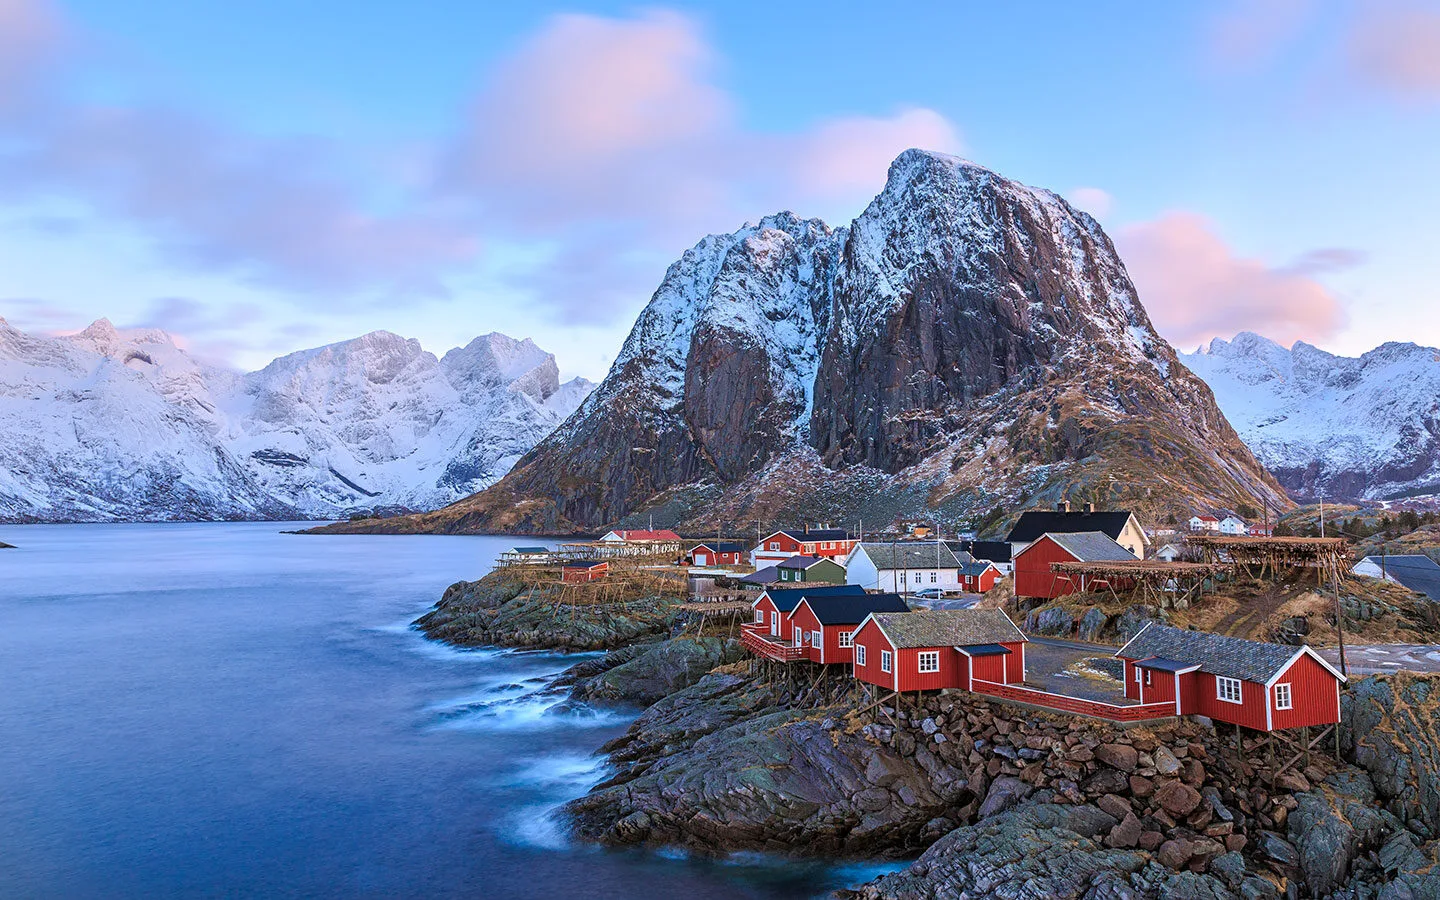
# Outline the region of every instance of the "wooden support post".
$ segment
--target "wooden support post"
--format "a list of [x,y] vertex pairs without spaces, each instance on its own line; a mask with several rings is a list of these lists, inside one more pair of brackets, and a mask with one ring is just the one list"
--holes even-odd
[[1311,762],[1310,751],[1310,728],[1307,724],[1303,729],[1303,734],[1302,739],[1305,748],[1304,753],[1304,758],[1305,764],[1308,768]]

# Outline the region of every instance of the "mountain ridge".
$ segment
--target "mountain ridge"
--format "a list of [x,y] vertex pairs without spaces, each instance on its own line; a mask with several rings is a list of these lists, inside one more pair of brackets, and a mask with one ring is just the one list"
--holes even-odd
[[1068,497],[1173,512],[1188,504],[1229,505],[1261,499],[1275,507],[1289,502],[1216,409],[1211,392],[1155,333],[1113,246],[1096,221],[1048,190],[1029,188],[959,158],[912,149],[895,159],[885,188],[851,225],[835,228],[785,212],[700,241],[669,268],[604,381],[581,407],[494,487],[432,514],[355,526],[354,530],[575,532],[644,519],[708,531],[762,519],[884,522],[907,515],[973,522],[996,504],[1011,507]]
[[199,362],[158,329],[119,329],[103,318],[77,333],[55,337],[27,335],[0,319],[0,452],[8,463],[0,473],[0,521],[90,521],[333,518],[378,508],[434,508],[493,482],[582,400],[590,384],[579,378],[561,385],[554,358],[530,342],[491,332],[437,359],[413,340],[383,331],[287,354],[254,372],[235,371]]

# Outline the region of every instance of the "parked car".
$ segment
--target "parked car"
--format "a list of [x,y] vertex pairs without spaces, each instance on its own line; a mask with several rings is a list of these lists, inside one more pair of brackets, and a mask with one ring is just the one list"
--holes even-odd
[[932,588],[925,588],[921,590],[913,592],[910,596],[920,599],[943,599],[949,595],[947,591],[941,588],[936,587]]

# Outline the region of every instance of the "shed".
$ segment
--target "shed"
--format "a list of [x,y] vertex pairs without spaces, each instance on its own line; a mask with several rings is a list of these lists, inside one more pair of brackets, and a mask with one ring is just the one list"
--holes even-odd
[[1025,680],[1025,637],[1002,610],[963,609],[871,614],[855,632],[853,673],[857,679],[894,691],[931,690],[950,688],[970,689],[976,681],[1007,685]]
[[846,568],[832,559],[817,557],[795,555],[776,565],[779,581],[783,583],[817,582],[835,584],[843,584],[846,580]]
[[1267,732],[1291,728],[1340,722],[1340,686],[1346,679],[1310,648],[1279,645],[1149,623],[1114,655],[1124,661],[1126,696],[1141,703],[1174,702],[1176,715],[1203,715],[1215,720]]
[[824,664],[853,663],[853,633],[870,614],[880,612],[909,612],[909,607],[899,595],[891,593],[881,594],[862,593],[831,596],[805,596],[796,607],[791,617],[791,628],[797,642],[807,647],[808,657],[811,661]]

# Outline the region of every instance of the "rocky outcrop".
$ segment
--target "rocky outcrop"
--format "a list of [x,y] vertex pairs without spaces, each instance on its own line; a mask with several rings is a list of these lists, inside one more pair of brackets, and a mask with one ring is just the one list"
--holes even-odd
[[612,652],[596,664],[584,663],[572,669],[561,682],[574,684],[572,692],[575,698],[587,702],[616,702],[649,705],[692,685],[718,666],[736,662],[745,654],[737,640],[718,637],[697,637],[685,636],[665,641],[633,645]]
[[1429,837],[1440,836],[1440,683],[1431,678],[1401,675],[1365,678],[1352,683],[1342,695],[1343,718],[1342,740],[1346,756],[1370,775],[1376,793],[1393,815],[1419,834]]
[[588,650],[607,650],[668,635],[677,600],[666,597],[647,597],[627,601],[580,604],[561,603],[555,589],[531,586],[500,571],[474,582],[459,582],[447,588],[436,608],[414,623],[431,638],[462,646],[492,646],[579,651]]
[[883,521],[927,507],[943,519],[968,518],[996,506],[1057,499],[1061,494],[1130,504],[1143,513],[1193,506],[1288,502],[1216,409],[1211,394],[1155,332],[1109,239],[1093,219],[1048,191],[1029,188],[961,159],[912,149],[894,160],[885,189],[847,229],[785,213],[702,241],[671,267],[632,331],[606,379],[569,420],[525,457],[499,485],[423,520],[424,528],[447,531],[591,529],[640,514],[668,523],[738,526],[778,515]]

